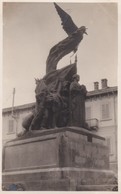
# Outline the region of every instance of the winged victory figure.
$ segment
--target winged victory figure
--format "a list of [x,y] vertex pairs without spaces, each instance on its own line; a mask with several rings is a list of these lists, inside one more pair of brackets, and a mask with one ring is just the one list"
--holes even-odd
[[67,34],[68,36],[68,37],[61,41],[59,43],[52,47],[49,53],[46,63],[46,73],[48,73],[54,70],[56,70],[58,62],[62,58],[66,55],[73,51],[75,53],[77,51],[79,43],[80,43],[83,38],[83,34],[87,34],[86,29],[88,29],[84,26],[82,26],[79,28],[75,25],[70,15],[68,14],[61,8],[55,3],[54,4],[56,9],[59,16],[60,16],[62,23],[63,28]]

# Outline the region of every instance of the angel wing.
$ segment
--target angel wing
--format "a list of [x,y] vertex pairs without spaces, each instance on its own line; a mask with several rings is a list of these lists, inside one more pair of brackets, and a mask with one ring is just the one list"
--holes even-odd
[[54,4],[56,9],[58,14],[59,14],[60,17],[62,22],[61,25],[62,23],[63,28],[68,35],[70,35],[78,29],[78,28],[74,23],[70,15],[68,14],[55,3]]

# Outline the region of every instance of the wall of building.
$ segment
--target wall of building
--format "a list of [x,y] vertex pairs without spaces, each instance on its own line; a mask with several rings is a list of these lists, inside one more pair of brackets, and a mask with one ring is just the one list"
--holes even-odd
[[28,108],[14,111],[14,116],[12,116],[12,113],[10,111],[5,113],[3,113],[2,130],[3,130],[2,134],[3,144],[7,141],[8,141],[17,137],[17,134],[21,132],[23,130],[24,130],[22,126],[23,119],[30,113],[31,113],[32,109],[32,107],[30,108]]
[[110,166],[116,173],[117,169],[117,95],[113,94],[114,95],[108,95],[97,97],[92,98],[87,100],[86,103],[86,119],[92,119],[94,118],[98,120],[98,128],[96,131],[92,131],[95,133],[106,138],[106,141],[110,151]]

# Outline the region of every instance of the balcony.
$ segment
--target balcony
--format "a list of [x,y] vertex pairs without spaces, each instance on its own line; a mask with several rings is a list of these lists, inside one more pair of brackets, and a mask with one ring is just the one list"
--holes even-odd
[[94,130],[97,131],[98,129],[99,123],[98,119],[94,118],[92,119],[90,119],[86,120],[86,124],[87,123],[90,130]]

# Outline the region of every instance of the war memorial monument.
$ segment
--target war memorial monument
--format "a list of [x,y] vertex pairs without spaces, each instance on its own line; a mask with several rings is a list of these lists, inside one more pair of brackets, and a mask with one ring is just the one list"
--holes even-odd
[[46,63],[46,73],[44,77],[40,79],[35,79],[36,83],[35,94],[36,102],[34,110],[24,120],[22,124],[25,129],[25,132],[20,134],[17,138],[11,141],[7,142],[3,149],[3,174],[2,181],[4,190],[14,190],[37,191],[111,191],[114,186],[114,173],[109,168],[109,150],[105,143],[105,138],[104,138],[92,133],[85,121],[85,110],[86,86],[78,84],[80,77],[77,71],[77,60],[75,57],[75,62],[57,70],[57,64],[63,57],[71,52],[76,53],[80,42],[83,40],[85,34],[87,34],[85,26],[77,27],[70,16],[55,3],[54,4],[55,8],[61,19],[63,29],[65,30],[68,36],[57,44],[51,48]]

